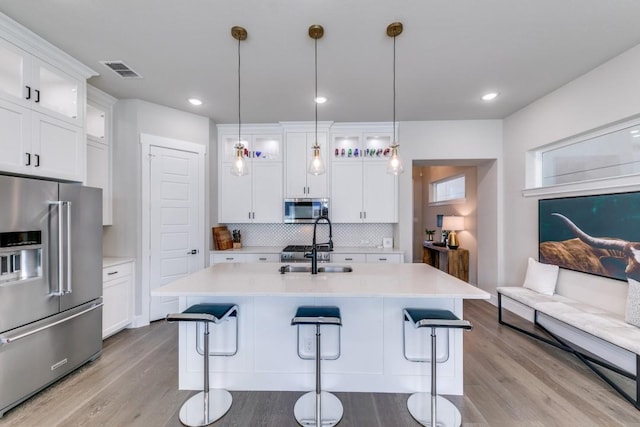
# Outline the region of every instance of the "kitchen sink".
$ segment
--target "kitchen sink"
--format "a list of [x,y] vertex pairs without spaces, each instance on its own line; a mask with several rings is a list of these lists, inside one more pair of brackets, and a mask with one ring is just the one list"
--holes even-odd
[[[318,273],[346,273],[354,271],[351,266],[331,265],[324,266],[318,266]],[[280,268],[280,274],[289,273],[294,273],[298,272],[305,273],[311,273],[311,265],[304,264],[302,265],[287,265]]]

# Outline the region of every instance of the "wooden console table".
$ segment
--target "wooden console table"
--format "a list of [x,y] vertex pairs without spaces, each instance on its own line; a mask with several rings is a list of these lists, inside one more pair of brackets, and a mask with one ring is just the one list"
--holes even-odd
[[424,242],[423,247],[423,262],[439,269],[455,277],[467,282],[469,281],[469,251],[461,248],[455,249],[433,245],[431,242]]

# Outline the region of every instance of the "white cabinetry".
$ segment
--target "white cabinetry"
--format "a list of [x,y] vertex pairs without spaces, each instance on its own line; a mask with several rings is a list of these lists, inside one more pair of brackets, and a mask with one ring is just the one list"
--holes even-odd
[[87,168],[86,185],[103,189],[103,225],[112,225],[113,210],[112,203],[112,127],[113,108],[116,99],[92,86],[88,86],[87,115],[87,139],[86,156]]
[[403,254],[396,254],[374,253],[366,254],[366,263],[394,263],[396,264],[403,263]]
[[233,253],[212,253],[210,259],[210,264],[229,263],[262,263],[266,262],[275,263],[280,262],[280,257],[279,253]]
[[341,132],[332,134],[332,155],[331,216],[332,221],[338,223],[392,223],[397,222],[397,176],[386,173],[392,139],[392,133],[375,133],[356,129],[349,132]]
[[243,136],[241,141],[245,148],[245,158],[249,171],[248,175],[236,176],[230,173],[231,166],[235,153],[235,146],[238,142],[238,135],[231,133],[233,126],[219,125],[219,132],[219,213],[218,222],[223,223],[277,223],[282,222],[283,197],[282,134],[276,127],[259,127],[248,130],[256,133]]
[[132,304],[134,284],[133,272],[135,263],[132,260],[119,263],[111,263],[103,268],[103,320],[102,335],[103,339],[123,329],[132,322]]
[[313,175],[308,173],[308,167],[313,155],[313,147],[316,141],[315,132],[297,131],[289,131],[285,129],[285,197],[290,198],[324,198],[328,197],[328,173],[329,169],[327,153],[327,139],[328,131],[319,131],[317,141],[320,148],[321,157],[325,165],[327,173],[320,175]]
[[72,181],[83,181],[85,177],[85,145],[84,140],[86,79],[96,73],[68,56],[4,15],[0,15],[0,147],[4,153],[0,159],[0,170],[7,172],[55,178]]
[[366,258],[365,254],[361,253],[331,253],[331,263],[366,263]]

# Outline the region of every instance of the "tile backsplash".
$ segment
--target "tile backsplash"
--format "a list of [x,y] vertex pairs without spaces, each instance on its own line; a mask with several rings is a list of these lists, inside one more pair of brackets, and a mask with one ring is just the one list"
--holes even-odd
[[[243,246],[275,246],[282,247],[292,244],[311,244],[313,235],[313,224],[286,224],[278,223],[276,224],[226,224],[229,230],[237,229],[241,231]],[[393,224],[373,223],[375,224],[333,224],[333,242],[336,247],[374,247],[381,246],[383,237],[393,237]],[[329,226],[325,223],[319,223],[317,229],[317,239],[319,243],[327,242]]]

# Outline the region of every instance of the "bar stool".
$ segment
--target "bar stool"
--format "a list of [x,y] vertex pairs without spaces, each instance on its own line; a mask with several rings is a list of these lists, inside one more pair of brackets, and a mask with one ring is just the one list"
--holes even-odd
[[431,355],[430,359],[411,358],[407,356],[405,335],[403,326],[403,343],[405,359],[418,362],[431,362],[431,393],[415,393],[410,396],[407,402],[408,409],[413,418],[424,426],[434,427],[438,426],[457,427],[461,426],[461,416],[459,411],[449,400],[437,395],[436,366],[436,328],[471,330],[472,326],[468,321],[459,319],[455,314],[448,310],[434,309],[406,308],[404,312],[404,320],[412,323],[415,328],[427,327],[431,329]]
[[[333,325],[342,326],[340,311],[338,307],[328,306],[300,306],[290,324],[298,326],[297,334],[298,356],[302,359],[308,360],[315,359],[315,374],[316,379],[315,392],[307,392],[297,400],[294,409],[294,415],[298,423],[303,426],[330,427],[335,425],[341,420],[343,413],[343,407],[339,399],[333,394],[321,390],[321,339],[320,326],[325,325]],[[305,356],[300,353],[300,325],[316,325],[316,343],[315,358]],[[325,360],[336,360],[340,355],[340,344],[336,357],[325,358]]]
[[[170,322],[200,322],[204,327],[203,342],[204,376],[203,391],[189,398],[180,408],[179,419],[185,426],[198,427],[209,425],[227,413],[231,406],[232,400],[231,394],[226,389],[209,389],[209,355],[220,356],[231,356],[237,353],[238,345],[238,326],[236,320],[235,347],[232,352],[209,353],[209,323],[219,324],[228,321],[230,317],[237,317],[238,306],[233,304],[224,304],[202,303],[190,307],[182,313],[170,314],[165,319]],[[200,352],[196,342],[196,350]]]

